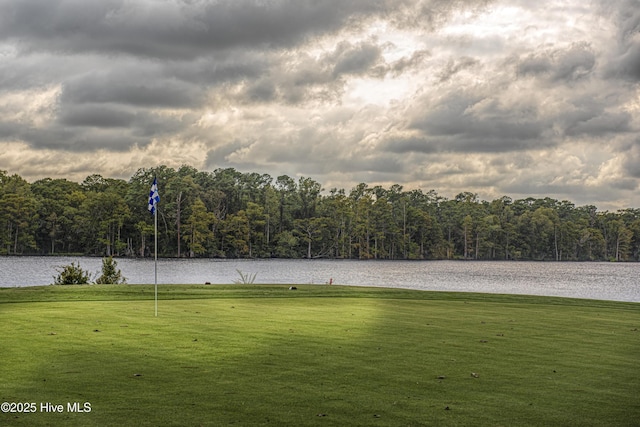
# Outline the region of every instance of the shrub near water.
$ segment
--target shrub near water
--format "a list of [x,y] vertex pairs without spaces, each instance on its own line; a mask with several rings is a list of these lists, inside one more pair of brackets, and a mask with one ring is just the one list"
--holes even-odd
[[59,273],[57,277],[54,277],[54,285],[73,285],[88,284],[90,279],[88,271],[83,270],[78,263],[77,266],[73,261],[70,265],[62,266],[56,269]]
[[122,284],[126,283],[126,278],[122,275],[121,270],[117,269],[117,262],[111,257],[107,257],[102,259],[102,275],[96,280],[96,284]]
[[[89,272],[82,269],[79,263],[76,265],[73,261],[70,265],[62,266],[57,269],[59,273],[57,277],[54,278],[54,285],[81,285],[90,283],[90,276]],[[105,257],[102,261],[102,267],[101,274],[95,281],[96,284],[126,284],[126,279],[122,274],[121,270],[117,269],[117,262],[111,257]]]

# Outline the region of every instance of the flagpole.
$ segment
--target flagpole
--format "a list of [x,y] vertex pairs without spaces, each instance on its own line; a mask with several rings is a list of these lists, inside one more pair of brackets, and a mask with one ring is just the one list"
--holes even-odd
[[155,315],[157,318],[158,312],[158,304],[157,281],[157,248],[158,244],[157,233],[157,207],[154,212],[154,234],[155,238],[154,247],[155,251],[154,258],[154,281],[155,287],[154,285],[155,291]]
[[158,211],[157,206],[160,200],[157,183],[157,179],[155,176],[154,178],[149,195],[148,210],[153,214],[154,218],[154,287],[155,299],[155,316],[157,317],[158,313],[158,309],[157,282],[157,265],[158,243],[157,231]]

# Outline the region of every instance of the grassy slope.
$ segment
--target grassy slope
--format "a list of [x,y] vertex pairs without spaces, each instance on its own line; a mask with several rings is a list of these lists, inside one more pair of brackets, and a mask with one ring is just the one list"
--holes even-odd
[[132,285],[0,289],[0,322],[3,338],[0,342],[0,401],[65,403],[90,401],[91,414],[0,414],[0,425],[391,425],[594,425],[636,425],[640,417],[640,371],[636,365],[640,354],[640,308],[638,304],[537,297],[426,292],[375,288],[300,285],[295,292],[284,286],[160,286],[159,318],[153,316],[153,287]]

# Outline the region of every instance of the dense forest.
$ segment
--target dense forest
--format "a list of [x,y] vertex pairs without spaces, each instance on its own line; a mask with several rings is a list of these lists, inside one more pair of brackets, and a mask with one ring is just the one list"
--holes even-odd
[[161,166],[156,168],[140,169],[127,181],[90,175],[82,183],[47,178],[30,183],[19,176],[0,171],[0,254],[77,254],[103,256],[150,256],[153,252],[154,217],[146,210],[152,179],[157,176],[161,200],[158,209],[158,255],[169,257],[294,258],[405,259],[559,260],[591,260],[636,261],[640,260],[640,209],[626,209],[615,212],[599,212],[595,206],[576,206],[568,201],[529,198],[517,200],[505,197],[490,201],[479,200],[476,194],[464,192],[451,199],[441,197],[435,191],[405,190],[399,185],[384,188],[361,183],[347,192],[343,189],[323,190],[321,184],[305,176],[297,180],[285,175],[274,179],[266,174],[242,173],[232,168],[203,172],[187,165],[177,169]]

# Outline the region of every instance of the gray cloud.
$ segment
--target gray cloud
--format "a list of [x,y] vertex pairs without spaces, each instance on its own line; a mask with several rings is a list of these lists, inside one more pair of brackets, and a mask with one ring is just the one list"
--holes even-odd
[[0,6],[0,39],[16,41],[22,51],[53,51],[65,54],[92,53],[121,53],[159,58],[192,59],[206,52],[243,47],[290,46],[305,38],[337,30],[350,19],[381,11],[384,5],[382,1],[349,1],[331,0],[319,2],[294,0],[221,2],[205,1],[198,2],[178,1],[157,2],[147,1],[127,2],[120,0],[87,1],[83,0],[24,0],[17,2],[3,2]]
[[429,98],[422,98],[412,109],[421,112],[411,117],[407,129],[420,132],[421,138],[411,138],[390,149],[401,152],[406,150],[426,152],[434,151],[451,151],[488,152],[520,150],[549,144],[552,142],[542,138],[550,123],[540,116],[533,105],[509,106],[501,105],[498,99],[487,93],[460,90],[450,92],[435,103]]
[[419,28],[430,32],[436,30],[445,24],[450,18],[453,13],[462,10],[474,13],[479,13],[487,8],[496,1],[490,0],[418,0],[416,1],[399,1],[395,2],[393,10],[390,14],[389,21],[401,28]]
[[345,74],[361,74],[372,69],[380,59],[382,51],[380,47],[371,43],[361,43],[355,47],[348,42],[342,42],[337,47],[334,53],[325,59],[328,63],[333,64],[333,76],[339,76]]
[[612,113],[606,112],[602,112],[601,114],[591,117],[588,116],[583,119],[576,120],[564,130],[566,135],[574,136],[578,135],[601,136],[613,133],[620,133],[630,131],[630,124],[631,116],[625,112],[616,112]]
[[617,38],[618,46],[613,46],[609,54],[609,62],[606,68],[607,77],[616,78],[620,77],[635,82],[640,81],[640,0],[622,0],[617,2],[611,2],[601,1],[601,9],[603,13],[611,17],[618,31]]
[[[103,129],[90,127],[86,128],[54,127],[49,127],[46,132],[36,129],[27,129],[17,133],[20,137],[31,142],[35,146],[48,149],[70,151],[85,153],[89,153],[99,149],[106,149],[112,151],[124,151],[130,147],[134,142],[128,132],[122,129]],[[141,139],[139,142],[144,143]]]
[[285,55],[272,59],[269,70],[259,77],[248,77],[242,80],[245,84],[233,97],[240,102],[246,103],[257,102],[277,102],[289,104],[301,104],[314,101],[327,102],[336,102],[338,98],[342,94],[346,79],[356,76],[366,76],[374,78],[382,78],[387,74],[401,75],[405,71],[416,67],[424,59],[424,52],[416,52],[409,58],[402,58],[394,63],[387,63],[382,56],[384,47],[370,41],[355,44],[343,40],[331,51],[317,57],[312,57],[302,52],[293,56]]
[[566,99],[564,104],[565,108],[555,116],[555,120],[558,129],[568,136],[572,136],[585,135],[593,137],[600,137],[609,134],[623,134],[632,130],[631,124],[632,118],[628,112],[624,111],[617,111],[612,108],[618,106],[611,103],[606,94],[588,94],[577,94],[570,98]]
[[552,75],[552,80],[568,81],[577,80],[586,76],[592,71],[595,65],[595,55],[586,43],[573,44],[569,49],[557,53],[555,59],[555,66]]
[[608,73],[611,75],[624,77],[632,81],[640,81],[640,34],[635,39],[629,42],[622,53],[616,58],[614,59]]
[[134,114],[117,109],[103,106],[87,105],[73,107],[68,109],[58,117],[61,124],[69,126],[83,126],[103,128],[120,127],[127,127],[131,125],[135,118]]
[[413,71],[424,65],[427,58],[432,54],[427,50],[416,50],[408,57],[403,57],[391,64],[390,65],[390,71],[394,76],[398,76],[407,70]]
[[561,82],[572,82],[586,77],[593,71],[596,64],[596,59],[595,54],[589,45],[583,42],[572,44],[569,48],[561,49],[545,50],[541,52],[530,53],[527,57],[521,60],[517,67],[518,74],[526,76],[531,75],[540,77],[544,77],[554,83]]
[[462,70],[471,68],[478,65],[480,63],[476,59],[464,56],[456,60],[450,59],[446,66],[439,75],[439,79],[441,83],[447,81],[456,74]]
[[198,90],[198,86],[174,79],[168,79],[160,77],[145,75],[141,69],[138,75],[102,75],[98,73],[82,76],[78,79],[68,80],[64,86],[61,102],[73,104],[96,103],[114,103],[144,107],[168,107],[177,108],[198,106],[203,102],[202,91]]
[[531,54],[526,58],[524,59],[517,65],[518,73],[524,75],[543,75],[549,73],[552,67],[551,59],[545,54],[544,55],[536,54],[538,55]]

